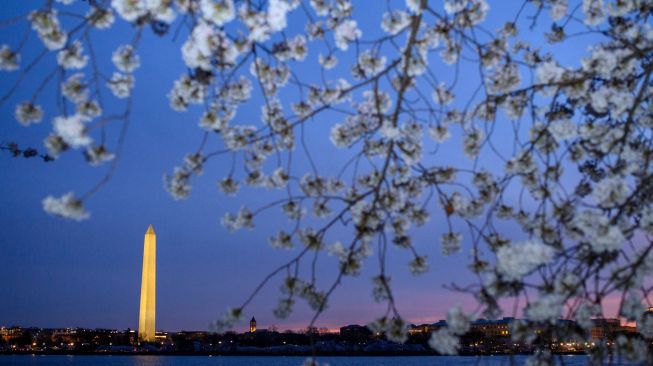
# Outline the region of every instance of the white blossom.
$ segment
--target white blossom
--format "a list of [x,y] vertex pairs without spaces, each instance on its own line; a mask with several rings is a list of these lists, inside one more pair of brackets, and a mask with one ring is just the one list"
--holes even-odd
[[630,361],[636,363],[646,363],[647,360],[650,360],[650,356],[649,345],[646,341],[640,338],[632,337],[628,337],[623,334],[618,335],[615,343],[618,347],[619,353],[624,356],[625,360]]
[[111,4],[118,14],[125,20],[129,22],[136,21],[140,17],[144,16],[147,12],[147,1],[120,0],[112,0]]
[[347,50],[350,43],[355,41],[362,37],[362,31],[358,28],[356,20],[346,19],[336,27],[334,34],[336,45],[339,49],[343,50]]
[[13,71],[18,69],[21,59],[20,54],[17,53],[11,50],[8,45],[4,44],[0,47],[0,70],[7,71]]
[[398,10],[393,11],[384,13],[383,18],[381,25],[381,28],[386,32],[393,35],[396,34],[405,29],[410,25],[411,21],[410,15],[404,11]]
[[609,2],[608,7],[609,13],[613,16],[623,16],[636,8],[637,4],[636,0],[618,0],[620,1]]
[[448,310],[447,315],[447,328],[450,333],[456,335],[463,335],[470,330],[471,326],[470,322],[474,318],[469,314],[465,313],[460,306],[454,306]]
[[601,24],[604,20],[605,17],[603,0],[583,0],[582,8],[585,15],[585,20],[584,20],[587,25],[595,26]]
[[168,0],[146,0],[146,6],[149,12],[156,20],[167,23],[172,23],[176,17],[176,13],[173,9],[172,5],[172,1]]
[[406,7],[412,12],[418,14],[422,12],[421,4],[420,0],[406,0]]
[[369,50],[363,52],[359,55],[358,62],[354,69],[356,70],[355,75],[357,75],[362,71],[362,77],[376,74],[382,71],[385,67],[386,61],[386,57],[378,56]]
[[210,21],[219,26],[221,26],[231,21],[235,18],[235,9],[234,5],[233,0],[201,0],[200,5],[204,19]]
[[90,165],[96,166],[100,165],[105,162],[112,161],[115,157],[115,155],[107,150],[103,144],[98,146],[88,147],[85,152],[85,156]]
[[564,303],[564,299],[561,295],[554,293],[541,295],[527,306],[525,313],[529,320],[540,322],[546,322],[555,323],[561,316]]
[[432,334],[429,340],[429,346],[436,351],[441,354],[446,355],[456,355],[460,347],[459,341],[458,337],[450,333],[447,328],[442,328],[432,333]]
[[212,47],[211,42],[211,38],[213,34],[213,29],[209,23],[205,22],[199,22],[193,29],[192,33],[182,47],[182,56],[185,63],[189,68],[201,68],[205,70],[212,70],[211,59]]
[[81,221],[89,218],[90,214],[85,209],[81,200],[75,197],[74,192],[70,192],[60,197],[47,196],[42,202],[42,204],[44,211],[52,215],[74,220]]
[[439,143],[441,143],[447,140],[451,137],[451,134],[447,125],[437,125],[430,128],[429,129],[429,136],[435,141]]
[[586,210],[577,214],[571,222],[571,229],[581,235],[580,239],[588,243],[594,251],[600,253],[608,251],[613,251],[619,249],[625,241],[624,235],[621,229],[617,226],[610,223],[610,219],[604,215],[590,210]]
[[451,103],[453,101],[454,97],[453,93],[449,90],[447,89],[445,84],[444,83],[440,83],[433,92],[432,97],[433,95],[433,100],[437,103],[443,105],[447,105]]
[[480,152],[481,144],[485,137],[485,133],[480,129],[475,127],[470,129],[465,136],[464,143],[464,153],[468,158],[473,159],[477,157]]
[[89,100],[85,100],[76,104],[76,114],[80,116],[83,120],[91,120],[103,114],[101,108],[97,102]]
[[331,69],[337,65],[338,59],[333,55],[327,55],[325,56],[321,54],[319,56],[319,62],[326,70]]
[[548,130],[551,134],[558,142],[562,142],[568,140],[576,138],[578,134],[578,126],[568,119],[562,119],[554,121],[548,126]]
[[140,66],[140,58],[131,45],[122,45],[115,50],[112,55],[112,60],[115,66],[121,71],[125,73],[130,73]]
[[47,48],[52,51],[61,49],[66,43],[68,39],[68,35],[61,29],[56,10],[50,9],[51,10],[33,11],[28,15],[28,20],[30,20],[32,27],[38,33],[39,37],[46,47]]
[[539,84],[547,84],[556,83],[560,81],[565,73],[565,69],[559,66],[556,62],[552,61],[547,61],[542,63],[537,67],[536,72],[536,79]]
[[644,230],[649,233],[653,233],[653,206],[652,204],[648,204],[642,211],[641,216],[639,222],[640,227]]
[[[207,92],[206,86],[198,81],[186,75],[182,75],[182,77],[174,82],[173,88],[168,95],[170,101],[170,105],[174,110],[183,111],[188,108],[189,104],[199,104],[203,103]],[[236,110],[228,105],[220,105],[214,104],[202,117],[198,126],[210,131],[222,131],[227,128],[228,122],[235,116]]]
[[462,234],[454,232],[449,232],[442,235],[440,242],[441,242],[441,250],[443,255],[450,255],[455,253],[459,251],[462,238]]
[[175,200],[179,200],[187,198],[190,194],[191,190],[191,186],[189,182],[191,175],[189,172],[181,167],[175,167],[174,171],[172,176],[164,175],[163,178],[164,187],[168,192]]
[[489,76],[487,82],[490,92],[495,93],[505,93],[511,91],[519,85],[521,81],[520,73],[517,65],[513,63],[508,63],[497,68],[494,73]]
[[292,312],[292,308],[294,304],[295,301],[292,299],[282,299],[281,301],[280,299],[278,306],[273,311],[274,314],[277,318],[282,319],[286,319]]
[[224,193],[230,195],[235,195],[238,190],[240,186],[239,183],[230,177],[228,177],[218,182],[218,188]]
[[623,204],[630,194],[630,190],[626,181],[620,177],[616,176],[614,177],[606,178],[598,182],[594,188],[593,195],[597,202],[604,207],[611,207]]
[[69,146],[63,141],[62,137],[56,134],[52,133],[44,139],[44,144],[47,150],[48,150],[48,154],[55,158],[58,157],[61,152],[69,148]]
[[409,266],[411,273],[415,275],[419,275],[427,272],[429,268],[429,264],[426,256],[415,256],[413,260],[409,263]]
[[279,231],[275,236],[270,236],[269,241],[270,245],[274,248],[279,248],[292,249],[294,245],[293,244],[291,240],[291,236],[287,233],[283,231]]
[[229,308],[222,317],[222,318],[210,324],[210,330],[219,333],[223,333],[232,328],[237,322],[241,321],[243,317],[243,313],[241,308]]
[[637,322],[637,328],[640,333],[646,338],[653,338],[653,315],[649,314],[646,316],[644,316],[642,320]]
[[16,106],[15,112],[15,116],[18,122],[24,126],[28,126],[32,124],[40,123],[43,117],[43,111],[41,107],[30,102],[22,102]]
[[554,21],[558,21],[560,20],[567,15],[568,7],[568,1],[566,0],[555,0],[551,1],[551,9],[550,11],[551,17]]
[[576,311],[576,315],[575,320],[581,327],[585,329],[589,329],[594,326],[593,318],[595,318],[600,315],[600,305],[595,304],[582,303]]
[[134,22],[149,15],[155,19],[166,23],[170,23],[175,19],[176,14],[172,8],[172,2],[167,0],[142,0],[138,1],[130,0],[112,0],[111,4],[118,14],[124,19],[129,22]]
[[289,4],[284,0],[270,0],[268,6],[267,18],[267,22],[269,26],[270,31],[275,32],[281,31],[286,28],[287,24],[286,16],[290,8]]
[[57,55],[57,60],[60,66],[66,69],[80,69],[85,67],[88,61],[88,56],[83,54],[83,48],[81,42],[75,41],[67,47],[59,51]]
[[500,247],[497,251],[497,270],[509,280],[521,280],[523,276],[528,274],[541,265],[549,263],[553,259],[554,249],[536,240],[528,240],[520,243],[514,243]]
[[84,125],[82,117],[78,115],[74,115],[69,117],[55,117],[53,121],[54,131],[57,135],[61,137],[66,144],[74,148],[83,147],[89,145],[93,140],[87,135],[85,126]]
[[641,315],[645,309],[642,303],[642,297],[634,291],[629,291],[624,298],[623,302],[622,302],[619,314],[625,317],[629,320],[634,320],[639,319]]
[[238,212],[238,213],[234,215],[229,213],[225,214],[221,220],[222,225],[231,231],[235,231],[245,227],[250,229],[254,227],[253,220],[253,214],[246,206],[242,206]]
[[112,78],[107,82],[107,85],[114,95],[118,98],[126,98],[130,96],[134,85],[134,77],[130,74],[122,74],[114,71]]
[[84,80],[85,76],[83,73],[75,73],[69,77],[66,81],[61,84],[61,91],[64,96],[72,102],[77,103],[84,101],[88,98],[88,93],[87,84]]
[[111,8],[105,8],[91,7],[86,15],[86,17],[93,26],[99,29],[107,29],[111,27],[115,21],[115,17]]
[[317,15],[322,16],[327,16],[330,9],[330,5],[328,1],[326,0],[311,0],[310,2]]
[[398,317],[394,317],[389,323],[386,328],[384,334],[390,341],[398,343],[404,343],[408,338],[407,329],[407,325],[402,319]]
[[445,0],[444,3],[444,8],[447,13],[451,14],[459,12],[466,8],[470,2],[470,0]]
[[270,177],[270,187],[272,188],[276,188],[281,189],[286,187],[288,183],[289,177],[288,175],[283,168],[279,167],[279,168],[275,169],[271,176]]

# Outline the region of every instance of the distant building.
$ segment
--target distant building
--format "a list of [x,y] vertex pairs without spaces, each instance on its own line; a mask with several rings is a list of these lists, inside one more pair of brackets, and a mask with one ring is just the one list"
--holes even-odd
[[166,342],[168,339],[168,333],[164,331],[156,331],[155,334],[155,340],[158,342]]
[[511,337],[510,325],[516,320],[512,317],[505,317],[499,320],[494,320],[480,319],[475,321],[471,323],[471,330],[481,333],[487,338]]
[[3,340],[8,342],[16,339],[22,337],[25,331],[23,328],[18,327],[14,326],[15,327],[6,328],[4,327],[0,328],[0,336]]
[[433,332],[438,330],[443,327],[446,327],[447,324],[445,320],[439,320],[438,322],[430,324],[423,324],[417,325],[411,324],[407,331],[411,335],[427,334],[429,335]]
[[365,326],[358,325],[354,324],[355,325],[348,325],[340,328],[340,338],[344,341],[348,342],[355,343],[363,342],[369,339],[372,335],[370,329]]
[[[488,338],[510,337],[511,334],[510,329],[510,324],[516,320],[511,317],[504,317],[503,319],[497,320],[493,320],[481,319],[471,322],[471,327],[470,331],[479,333]],[[408,328],[408,333],[412,335],[423,334],[429,334],[442,328],[447,326],[447,322],[444,320],[439,320],[438,322],[430,324],[412,325]]]
[[256,332],[257,328],[257,323],[255,317],[252,317],[249,324],[249,332],[253,333]]
[[590,330],[591,341],[594,342],[606,341],[610,341],[614,340],[615,334],[620,331],[621,325],[619,319],[608,319],[601,318],[597,319],[592,319],[593,324]]
[[408,334],[411,335],[422,334],[431,333],[430,328],[431,330],[431,325],[429,324],[422,324],[418,325],[412,324],[408,327]]
[[623,325],[619,327],[619,333],[624,334],[634,334],[638,333],[637,327],[635,326]]

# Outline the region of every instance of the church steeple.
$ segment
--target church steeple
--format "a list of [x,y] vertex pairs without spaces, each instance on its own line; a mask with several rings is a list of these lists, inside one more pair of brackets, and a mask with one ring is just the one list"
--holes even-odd
[[249,331],[253,333],[254,331],[255,333],[257,329],[257,325],[256,320],[253,316],[250,321]]

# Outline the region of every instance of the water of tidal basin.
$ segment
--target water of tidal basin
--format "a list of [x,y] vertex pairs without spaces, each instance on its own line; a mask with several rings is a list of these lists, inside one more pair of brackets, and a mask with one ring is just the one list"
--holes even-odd
[[[246,366],[274,366],[301,365],[306,357],[260,356],[212,356],[80,356],[0,355],[0,366],[84,366],[88,365],[101,366]],[[483,366],[523,365],[528,356],[507,356],[461,357],[457,356],[423,357],[413,356],[415,357],[321,357],[317,359],[321,362],[326,362],[333,366],[357,366],[364,365],[387,366],[395,365],[406,366],[470,366],[474,365]],[[560,365],[578,366],[587,364],[587,356],[562,356],[558,360]]]

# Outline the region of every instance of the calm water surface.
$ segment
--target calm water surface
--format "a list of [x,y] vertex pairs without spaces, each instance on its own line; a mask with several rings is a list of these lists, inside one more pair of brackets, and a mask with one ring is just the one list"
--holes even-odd
[[[62,356],[0,355],[0,366],[80,366],[84,365],[111,366],[243,366],[247,365],[256,366],[278,366],[301,365],[306,357],[275,357],[263,356],[257,357],[237,356],[132,356]],[[527,356],[494,356],[476,357],[442,356],[440,357],[322,357],[318,359],[322,362],[327,362],[332,366],[350,366],[369,365],[388,366],[392,365],[407,366],[424,366],[428,365],[441,366],[484,366],[523,365]],[[585,365],[588,359],[584,356],[562,356],[563,364],[573,366]]]

